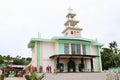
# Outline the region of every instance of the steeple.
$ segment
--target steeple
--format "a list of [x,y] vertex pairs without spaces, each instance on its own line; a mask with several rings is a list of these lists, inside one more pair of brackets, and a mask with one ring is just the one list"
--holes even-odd
[[80,22],[74,19],[76,15],[77,14],[71,13],[72,9],[68,9],[69,11],[69,12],[66,17],[67,17],[67,21],[64,23],[65,27],[65,31],[64,29],[62,33],[66,36],[80,37],[81,37],[81,33],[82,29],[77,27],[79,25],[76,25]]
[[75,18],[76,14],[70,12],[73,10],[71,8],[67,9],[69,10],[69,12],[66,17],[67,17],[68,20],[66,21],[64,25],[67,27],[75,27],[77,24],[78,23],[80,22],[76,20],[74,20],[74,16]]

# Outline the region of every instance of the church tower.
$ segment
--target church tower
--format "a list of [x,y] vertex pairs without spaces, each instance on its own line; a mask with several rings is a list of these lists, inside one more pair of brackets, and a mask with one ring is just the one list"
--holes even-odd
[[66,26],[62,33],[66,36],[73,37],[81,37],[81,34],[82,28],[78,28],[78,25],[76,25],[80,22],[76,20],[73,18],[77,15],[73,13],[71,13],[72,9],[69,9],[70,12],[68,13],[66,17],[67,17],[67,20],[64,25]]

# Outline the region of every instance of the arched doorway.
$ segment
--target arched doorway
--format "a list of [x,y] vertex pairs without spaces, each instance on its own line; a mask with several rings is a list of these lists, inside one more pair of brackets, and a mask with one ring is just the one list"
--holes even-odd
[[70,58],[68,64],[67,63],[68,67],[68,72],[76,72],[75,66],[75,62]]

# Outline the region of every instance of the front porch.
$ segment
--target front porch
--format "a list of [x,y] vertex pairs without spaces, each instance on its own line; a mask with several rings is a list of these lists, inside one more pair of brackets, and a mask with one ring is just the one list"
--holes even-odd
[[54,59],[56,66],[55,65],[57,72],[61,73],[76,72],[76,73],[79,72],[95,72],[94,67],[94,63],[93,58],[99,57],[95,55],[79,55],[73,54],[75,55],[71,54],[73,55],[69,54],[61,54],[59,55],[54,55],[49,57],[52,59]]

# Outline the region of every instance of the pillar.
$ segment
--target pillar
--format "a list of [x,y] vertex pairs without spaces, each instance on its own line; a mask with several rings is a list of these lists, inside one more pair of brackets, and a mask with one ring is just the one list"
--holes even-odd
[[95,70],[94,69],[93,64],[93,59],[92,58],[90,59],[91,65],[91,71]]

